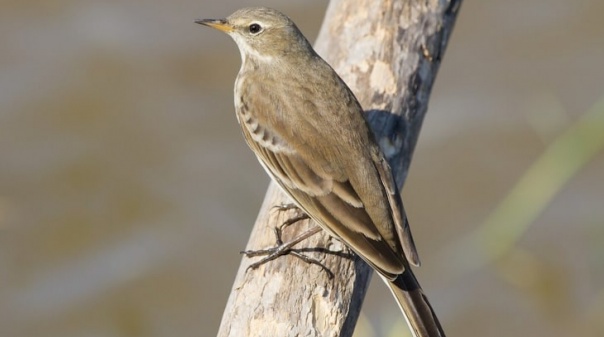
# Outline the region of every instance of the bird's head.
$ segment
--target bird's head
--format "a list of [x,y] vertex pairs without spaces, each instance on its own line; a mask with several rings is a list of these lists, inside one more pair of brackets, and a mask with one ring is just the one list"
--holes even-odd
[[314,54],[310,45],[291,19],[278,11],[273,9],[260,7],[261,8],[248,8],[240,9],[224,19],[201,19],[194,22],[211,27],[229,34],[237,44],[244,62],[249,58],[262,62],[269,62],[277,58],[300,54],[308,54],[309,50]]

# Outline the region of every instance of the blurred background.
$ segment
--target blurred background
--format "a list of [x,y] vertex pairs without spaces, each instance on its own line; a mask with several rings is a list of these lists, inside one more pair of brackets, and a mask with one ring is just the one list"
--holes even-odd
[[[242,6],[267,5],[288,13],[312,42],[317,34],[328,2],[315,0],[250,1],[125,1],[57,0],[49,1],[4,1],[0,13],[0,312],[0,337],[46,336],[215,336],[247,237],[269,180],[245,145],[234,115],[231,90],[241,61],[236,46],[227,36],[192,23],[198,17],[223,17]],[[604,336],[604,160],[604,2],[595,0],[466,1],[463,5],[432,94],[430,106],[403,194],[423,263],[417,272],[449,336]],[[386,288],[376,278],[367,297],[356,336],[401,336],[407,328]]]

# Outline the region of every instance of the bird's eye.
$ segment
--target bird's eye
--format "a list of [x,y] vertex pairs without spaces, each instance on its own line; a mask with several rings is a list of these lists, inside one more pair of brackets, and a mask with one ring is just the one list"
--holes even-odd
[[259,33],[262,29],[262,28],[259,24],[255,23],[251,23],[249,27],[249,32],[253,34],[255,34]]

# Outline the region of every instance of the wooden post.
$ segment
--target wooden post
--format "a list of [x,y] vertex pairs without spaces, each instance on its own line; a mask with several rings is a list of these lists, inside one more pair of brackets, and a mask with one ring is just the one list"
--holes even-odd
[[[459,8],[461,0],[434,0],[428,1],[404,0],[331,0],[315,49],[340,75],[350,87],[366,111],[367,117],[392,168],[398,185],[402,187],[427,108],[430,92]],[[372,269],[340,242],[322,232],[297,245],[308,255],[321,261],[336,277],[332,278],[321,267],[307,263],[293,256],[280,257],[253,270],[246,268],[258,258],[243,258],[218,333],[219,337],[351,336],[371,277]],[[274,227],[293,215],[295,211],[277,212],[273,206],[289,202],[275,184],[271,182],[246,249],[254,250],[272,246],[275,242]],[[284,239],[293,237],[315,225],[306,221],[285,229]],[[438,298],[431,297],[432,302],[438,302]]]

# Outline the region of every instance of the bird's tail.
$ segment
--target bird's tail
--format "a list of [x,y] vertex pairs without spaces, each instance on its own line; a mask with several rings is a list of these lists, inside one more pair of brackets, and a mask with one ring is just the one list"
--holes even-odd
[[382,277],[389,287],[399,305],[402,311],[414,337],[445,337],[445,334],[427,298],[411,270],[408,267],[403,274],[399,275],[396,279],[392,280]]

